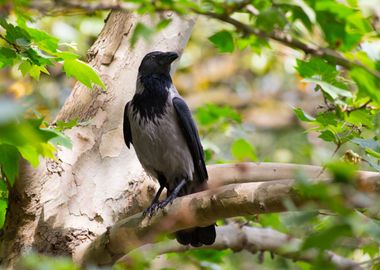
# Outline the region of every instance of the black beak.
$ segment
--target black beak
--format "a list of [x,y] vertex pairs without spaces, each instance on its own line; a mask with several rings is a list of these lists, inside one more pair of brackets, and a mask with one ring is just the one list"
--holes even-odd
[[169,65],[175,60],[179,57],[178,53],[174,52],[167,52],[163,54],[162,54],[160,58],[161,58],[160,61],[161,63],[159,64]]

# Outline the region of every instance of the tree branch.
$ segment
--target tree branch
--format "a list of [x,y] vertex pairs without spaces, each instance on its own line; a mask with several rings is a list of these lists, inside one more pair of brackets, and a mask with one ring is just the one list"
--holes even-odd
[[329,48],[313,47],[293,38],[285,33],[278,31],[274,31],[269,33],[253,28],[248,25],[241,22],[225,14],[220,14],[209,12],[195,11],[196,13],[220,20],[221,21],[228,23],[232,25],[239,31],[245,34],[250,35],[254,35],[266,39],[268,38],[279,42],[291,48],[301,50],[308,54],[314,55],[319,57],[332,58],[335,60],[335,64],[348,68],[353,68],[351,67],[356,66],[364,69],[372,75],[379,79],[380,79],[380,72],[372,69],[366,66],[361,62],[357,60],[352,61],[346,58],[337,52]]
[[37,10],[41,13],[48,16],[54,16],[59,15],[63,13],[74,12],[76,11],[88,13],[93,13],[97,11],[120,11],[127,10],[127,4],[118,2],[110,1],[110,3],[105,2],[95,3],[97,2],[91,3],[84,3],[80,1],[57,0],[55,1],[34,1],[30,3],[30,8]]
[[[283,200],[292,200],[296,207],[306,203],[293,189],[294,183],[293,176],[296,171],[301,171],[315,181],[315,173],[321,171],[321,167],[314,166],[268,163],[243,163],[241,164],[233,164],[209,166],[210,178],[210,189],[199,193],[189,195],[176,199],[172,205],[156,213],[151,219],[143,218],[141,213],[126,218],[118,222],[93,242],[87,250],[83,262],[91,262],[99,264],[110,264],[131,250],[144,244],[154,242],[157,234],[168,233],[197,226],[206,226],[220,219],[238,216],[244,216],[272,212],[278,212],[287,210]],[[357,187],[365,187],[366,191],[380,191],[380,174],[372,172],[358,172]],[[259,173],[263,173],[263,182],[259,182]]]
[[[235,252],[246,250],[254,254],[258,252],[268,251],[283,257],[297,261],[313,262],[319,255],[316,250],[310,250],[306,252],[300,252],[302,241],[291,236],[268,228],[258,228],[246,226],[241,226],[237,224],[230,224],[226,226],[217,227],[217,237],[214,244],[209,246],[195,247],[180,245],[176,240],[167,241],[154,244],[148,244],[132,251],[121,258],[116,262],[128,266],[133,266],[134,262],[133,259],[135,254],[143,255],[144,258],[153,259],[159,255],[174,252],[183,252],[188,250],[201,249],[212,249],[221,250],[230,249]],[[362,269],[358,263],[340,256],[330,251],[324,251],[324,258],[335,266],[336,269]]]
[[[300,41],[281,31],[275,31],[268,33],[251,27],[229,16],[232,13],[240,10],[248,5],[251,1],[243,1],[229,7],[224,14],[220,14],[212,12],[206,12],[199,9],[192,9],[193,12],[198,14],[207,16],[231,24],[239,31],[248,35],[254,35],[266,39],[268,38],[279,42],[291,48],[301,50],[308,54],[314,55],[320,57],[324,57],[325,59],[332,58],[336,62],[332,63],[348,68],[355,66],[362,68],[380,80],[380,72],[370,68],[358,60],[350,60],[334,50],[329,48],[317,47],[310,46]],[[71,9],[78,10],[82,10],[89,13],[104,10],[126,10],[131,6],[128,6],[124,3],[98,3],[88,4],[80,3],[64,0],[56,1],[53,6],[33,3],[32,8],[36,9],[45,14],[52,15],[58,14],[64,10]],[[157,6],[157,11],[162,11],[167,10]]]

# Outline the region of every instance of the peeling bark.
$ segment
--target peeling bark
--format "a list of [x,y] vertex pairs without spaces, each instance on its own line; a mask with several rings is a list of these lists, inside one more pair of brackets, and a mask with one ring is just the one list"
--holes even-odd
[[[140,16],[122,11],[112,11],[109,16],[103,29],[97,40],[88,52],[89,63],[98,71],[107,88],[106,92],[99,89],[90,90],[78,82],[55,120],[70,120],[76,118],[80,121],[89,121],[88,125],[78,126],[64,132],[72,139],[73,149],[58,149],[56,160],[42,160],[38,168],[34,169],[26,164],[22,163],[20,176],[11,195],[7,221],[1,241],[0,250],[0,257],[2,265],[7,268],[12,268],[18,258],[24,251],[33,250],[43,253],[58,255],[67,255],[79,260],[81,255],[78,251],[122,217],[128,214],[139,212],[149,201],[156,189],[156,182],[146,177],[136,157],[133,149],[129,150],[125,147],[122,132],[122,117],[125,103],[134,95],[138,66],[143,56],[150,51],[157,50],[182,52],[192,31],[194,20],[181,18],[171,12],[161,13],[154,19],[150,15]],[[154,36],[150,42],[138,41],[135,48],[131,48],[129,40],[133,29],[139,21],[151,26],[158,21],[157,17],[173,19],[172,24]]]

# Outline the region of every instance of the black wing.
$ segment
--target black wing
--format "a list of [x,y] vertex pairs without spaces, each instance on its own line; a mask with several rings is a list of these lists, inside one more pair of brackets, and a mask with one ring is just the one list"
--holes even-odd
[[123,128],[124,140],[128,148],[130,148],[130,144],[133,144],[132,140],[132,136],[131,132],[129,119],[128,116],[128,109],[130,102],[128,102],[125,107],[124,112]]
[[199,181],[202,182],[207,181],[208,176],[204,160],[204,156],[203,149],[201,144],[196,126],[192,118],[191,113],[186,103],[179,97],[175,97],[173,100],[173,104],[179,118],[181,127],[183,131],[188,146],[191,152],[195,169],[195,172],[198,176]]

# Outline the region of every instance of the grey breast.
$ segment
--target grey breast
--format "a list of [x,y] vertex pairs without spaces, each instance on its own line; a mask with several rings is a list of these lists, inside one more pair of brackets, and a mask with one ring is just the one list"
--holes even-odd
[[138,158],[144,169],[153,177],[157,178],[157,172],[162,173],[169,182],[179,178],[186,178],[191,181],[193,177],[194,167],[192,157],[182,131],[179,125],[178,117],[172,103],[172,96],[170,96],[166,105],[165,112],[160,118],[156,118],[156,121],[139,121],[141,116],[137,113],[134,117],[132,112],[133,108],[129,108],[129,116],[134,147]]

